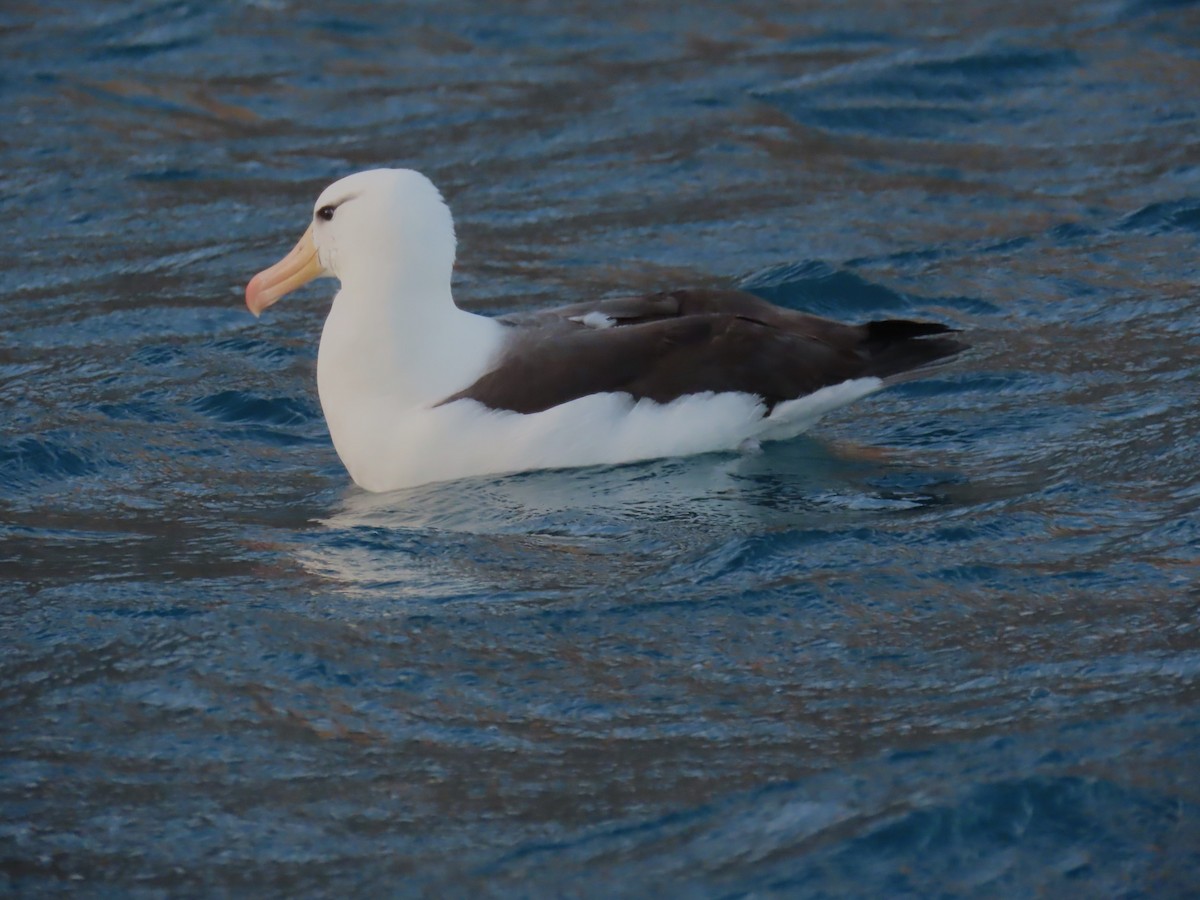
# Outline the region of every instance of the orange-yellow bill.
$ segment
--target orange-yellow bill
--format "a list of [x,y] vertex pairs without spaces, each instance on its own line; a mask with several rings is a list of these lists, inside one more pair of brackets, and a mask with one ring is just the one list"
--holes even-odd
[[313,225],[309,227],[293,249],[279,262],[255,275],[247,285],[245,293],[247,307],[256,316],[283,296],[323,274],[324,270],[319,261],[316,247],[313,241]]

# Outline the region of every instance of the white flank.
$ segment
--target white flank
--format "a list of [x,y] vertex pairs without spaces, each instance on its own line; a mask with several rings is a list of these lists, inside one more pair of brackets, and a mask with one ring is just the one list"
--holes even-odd
[[370,491],[384,491],[426,483],[485,474],[616,463],[718,451],[737,451],[745,442],[792,437],[808,428],[827,412],[880,388],[879,379],[860,379],[827,388],[779,406],[765,419],[763,405],[751,394],[693,394],[664,405],[615,393],[590,395],[533,415],[496,411],[469,400],[403,414],[352,447],[337,446],[355,482]]

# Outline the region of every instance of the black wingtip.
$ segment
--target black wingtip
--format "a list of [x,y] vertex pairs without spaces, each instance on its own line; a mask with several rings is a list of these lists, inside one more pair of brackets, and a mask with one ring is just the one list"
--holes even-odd
[[945,335],[959,333],[958,329],[939,323],[904,320],[881,320],[867,323],[866,350],[870,354],[869,373],[878,377],[894,376],[950,358],[970,348],[966,342]]
[[894,319],[867,322],[867,342],[871,344],[886,344],[920,337],[958,332],[959,330],[941,323]]

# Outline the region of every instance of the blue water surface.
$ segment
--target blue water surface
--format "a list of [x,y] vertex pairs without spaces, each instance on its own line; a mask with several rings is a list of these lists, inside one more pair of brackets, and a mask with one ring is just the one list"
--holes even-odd
[[[6,259],[0,278],[0,893],[10,896],[1187,897],[1200,891],[1200,3],[1146,0],[891,2],[352,3],[11,1],[0,10],[0,208]],[[958,361],[831,415],[814,434],[753,453],[475,479],[374,496],[353,488],[330,445],[313,385],[316,343],[331,287],[318,282],[254,320],[241,303],[245,280],[289,249],[329,180],[380,164],[419,167],[442,187],[457,217],[459,303],[489,313],[681,285],[742,285],[782,304],[850,320],[897,316],[944,320],[966,331],[973,349]]]

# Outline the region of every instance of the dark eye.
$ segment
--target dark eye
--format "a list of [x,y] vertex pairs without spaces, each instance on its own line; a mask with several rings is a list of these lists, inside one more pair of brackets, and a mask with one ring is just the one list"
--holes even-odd
[[328,222],[333,219],[336,207],[331,205],[327,205],[320,208],[317,212],[317,217]]

